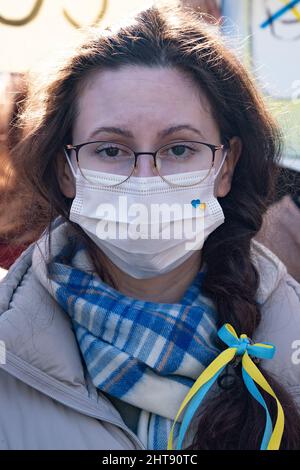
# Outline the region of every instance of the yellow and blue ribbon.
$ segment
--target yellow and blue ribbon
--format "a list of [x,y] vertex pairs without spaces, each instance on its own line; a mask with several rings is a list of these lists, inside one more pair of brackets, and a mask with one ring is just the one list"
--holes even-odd
[[[278,450],[280,445],[284,428],[284,415],[282,407],[276,395],[260,371],[250,357],[251,356],[262,359],[272,359],[276,350],[274,345],[267,343],[253,343],[244,333],[238,337],[235,330],[230,324],[226,323],[218,330],[218,335],[229,347],[220,353],[216,359],[206,368],[198,378],[184,399],[176,416],[168,440],[168,450],[172,450],[174,427],[184,408],[190,403],[184,415],[178,436],[176,450],[181,449],[185,434],[194,415],[206,394],[228,363],[237,355],[242,357],[242,374],[244,382],[248,390],[251,394],[260,404],[264,408],[266,416],[266,421],[264,433],[261,444],[260,450]],[[274,430],[268,408],[263,397],[255,384],[257,384],[277,401],[277,416]]]

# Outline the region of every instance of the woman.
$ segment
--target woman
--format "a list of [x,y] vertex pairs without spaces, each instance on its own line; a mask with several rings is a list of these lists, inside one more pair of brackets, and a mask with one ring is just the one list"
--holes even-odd
[[[152,7],[136,15],[134,20],[116,30],[95,31],[74,52],[45,87],[31,97],[23,116],[23,123],[31,122],[28,132],[14,152],[14,157],[33,188],[44,197],[52,211],[52,224],[36,244],[32,244],[13,265],[1,284],[1,338],[6,344],[6,362],[1,371],[0,435],[3,448],[166,449],[170,430],[182,401],[197,378],[225,347],[216,332],[226,323],[253,340],[268,341],[277,347],[276,357],[269,361],[263,360],[258,366],[280,401],[286,419],[280,448],[295,449],[300,447],[299,392],[299,366],[292,359],[292,343],[300,337],[299,285],[287,274],[285,266],[268,250],[252,239],[261,225],[275,179],[274,169],[281,150],[280,134],[242,65],[199,21],[197,15],[163,7]],[[202,449],[259,449],[264,429],[265,415],[263,408],[248,392],[241,375],[241,364],[232,363],[207,395],[186,436],[183,448]],[[276,413],[274,401],[262,392],[273,419]],[[157,216],[164,209],[162,224]],[[178,230],[184,221],[184,233]]]

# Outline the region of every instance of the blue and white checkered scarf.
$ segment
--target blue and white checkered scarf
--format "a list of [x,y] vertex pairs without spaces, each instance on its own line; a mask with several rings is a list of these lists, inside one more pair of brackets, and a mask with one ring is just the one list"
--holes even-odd
[[[53,261],[49,267],[50,282],[44,282],[41,277],[47,274],[40,273],[40,279],[49,289],[63,309],[70,315],[80,349],[93,382],[97,388],[126,402],[141,409],[138,426],[138,436],[149,451],[167,449],[167,442],[173,421],[183,400],[195,381],[204,369],[220,352],[214,345],[214,341],[217,336],[217,316],[212,302],[201,294],[200,286],[205,272],[199,272],[179,303],[170,304],[138,300],[124,295],[101,280],[95,271],[84,247],[68,234],[68,224],[64,223],[52,231],[52,249]],[[179,418],[174,431],[174,442],[176,440],[182,418]]]

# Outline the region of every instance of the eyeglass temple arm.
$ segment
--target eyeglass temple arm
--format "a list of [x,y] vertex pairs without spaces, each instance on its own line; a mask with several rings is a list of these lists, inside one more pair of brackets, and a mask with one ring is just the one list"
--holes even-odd
[[64,153],[66,157],[68,163],[71,171],[75,179],[76,179],[76,174],[75,172],[69,156],[66,150],[67,147],[68,148],[73,149],[73,146],[66,146],[66,148],[64,146]]

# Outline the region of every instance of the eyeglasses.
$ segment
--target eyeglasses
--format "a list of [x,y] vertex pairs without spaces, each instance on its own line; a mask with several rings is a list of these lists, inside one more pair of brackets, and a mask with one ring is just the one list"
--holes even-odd
[[[75,151],[76,159],[79,170],[84,178],[88,181],[92,182],[93,178],[93,172],[101,172],[115,175],[124,176],[123,181],[106,185],[113,186],[121,184],[127,180],[134,172],[137,167],[137,160],[140,155],[151,155],[153,158],[153,170],[164,180],[172,186],[172,175],[179,173],[183,173],[203,171],[198,180],[194,180],[192,186],[198,184],[207,178],[214,166],[216,152],[220,150],[227,150],[229,147],[228,143],[220,145],[214,145],[202,142],[192,141],[176,141],[161,147],[154,152],[136,152],[126,145],[115,142],[105,141],[95,141],[74,145],[67,144],[64,148],[67,158],[69,159],[68,151]],[[189,186],[192,184],[175,184],[175,186]]]

